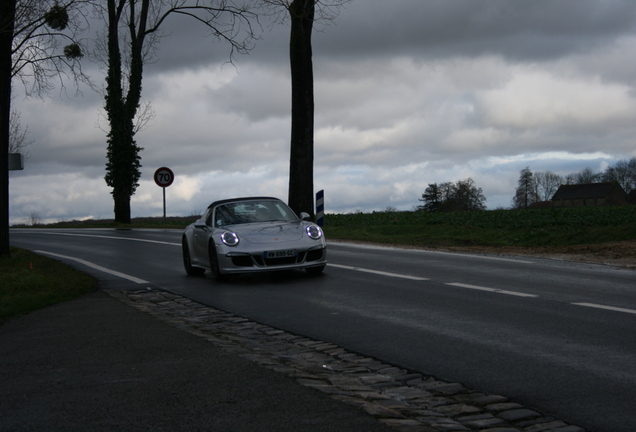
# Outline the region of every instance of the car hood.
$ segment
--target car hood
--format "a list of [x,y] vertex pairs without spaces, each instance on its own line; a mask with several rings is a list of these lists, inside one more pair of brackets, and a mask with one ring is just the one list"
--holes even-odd
[[305,230],[305,226],[299,221],[297,222],[270,222],[247,224],[235,227],[235,231],[241,240],[254,244],[281,243],[296,241],[300,240],[306,235]]

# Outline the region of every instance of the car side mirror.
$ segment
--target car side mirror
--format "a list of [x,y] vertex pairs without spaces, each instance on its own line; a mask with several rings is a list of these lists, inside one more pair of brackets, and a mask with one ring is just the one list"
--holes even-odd
[[310,220],[311,218],[311,217],[308,213],[304,212],[301,212],[300,215],[301,220],[306,221]]

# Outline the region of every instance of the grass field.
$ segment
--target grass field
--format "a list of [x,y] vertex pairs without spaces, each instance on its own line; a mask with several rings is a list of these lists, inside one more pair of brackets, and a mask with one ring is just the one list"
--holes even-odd
[[427,247],[436,246],[562,246],[598,243],[636,239],[636,206],[612,206],[608,207],[590,207],[523,210],[505,210],[445,213],[409,212],[381,212],[338,215],[326,215],[325,220],[325,230],[328,239],[359,240],[381,243],[388,243]]

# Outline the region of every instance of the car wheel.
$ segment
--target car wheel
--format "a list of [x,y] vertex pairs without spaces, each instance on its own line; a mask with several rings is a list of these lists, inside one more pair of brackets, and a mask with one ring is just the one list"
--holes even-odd
[[322,273],[325,268],[325,266],[320,266],[318,267],[310,267],[305,269],[306,272],[310,275],[317,275]]
[[192,266],[190,252],[189,248],[188,243],[185,237],[182,240],[182,252],[184,268],[187,274],[192,276],[205,274],[205,269],[203,268]]
[[222,281],[227,280],[228,276],[221,274],[219,264],[216,248],[213,243],[210,243],[209,250],[209,255],[210,267],[213,279],[217,281]]

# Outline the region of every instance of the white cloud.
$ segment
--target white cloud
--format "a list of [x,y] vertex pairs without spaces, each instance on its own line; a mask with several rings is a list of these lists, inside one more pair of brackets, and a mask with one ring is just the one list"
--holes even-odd
[[619,124],[631,121],[636,114],[636,102],[630,94],[631,89],[627,86],[603,82],[598,78],[570,77],[566,78],[555,76],[544,70],[525,69],[517,66],[515,76],[502,88],[477,92],[477,103],[482,114],[484,122],[496,127],[517,129],[550,128],[569,126],[593,130],[599,126],[606,127],[613,124]]

